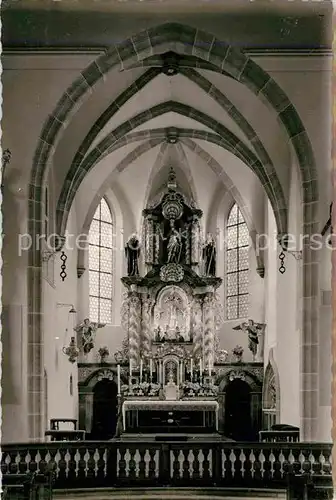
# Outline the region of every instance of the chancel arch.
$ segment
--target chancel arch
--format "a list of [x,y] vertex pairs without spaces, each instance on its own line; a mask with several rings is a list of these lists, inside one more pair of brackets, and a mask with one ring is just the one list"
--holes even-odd
[[[203,32],[181,26],[172,24],[159,28],[162,38],[159,44],[153,39],[153,47],[156,52],[162,50],[165,40],[178,51],[182,32],[191,43],[189,48],[187,41],[184,48],[191,53],[197,45],[200,57],[208,59],[219,69],[224,61],[224,69],[233,76],[244,83],[256,93],[261,90],[256,78],[250,75],[247,68],[253,67],[262,79],[262,93],[271,103],[276,113],[283,121],[300,159],[300,165],[303,175],[303,182],[306,182],[305,189],[305,202],[317,201],[318,197],[315,187],[315,164],[313,155],[310,155],[311,160],[306,164],[301,151],[306,149],[310,153],[310,143],[300,119],[294,121],[297,125],[296,131],[290,130],[289,116],[298,118],[294,108],[278,86],[266,73],[240,53],[226,45],[219,47],[215,38],[211,38],[216,46],[216,50],[206,52],[197,41]],[[69,123],[74,103],[85,94],[84,88],[76,83],[63,97],[62,106],[55,111],[45,127],[38,146],[34,163],[35,167],[31,180],[31,197],[35,196],[39,207],[40,201],[38,192],[43,183],[41,175],[48,164],[48,159],[53,148],[56,144],[62,123]],[[93,87],[96,82],[102,78],[102,72],[120,63],[109,59],[113,53],[117,56],[117,49],[114,48],[107,56],[102,56],[95,65],[84,71],[81,77],[81,85],[86,76],[90,81],[89,87]],[[125,59],[137,61],[145,56],[140,47],[138,55],[131,48],[132,44],[119,46],[125,49],[122,56]],[[35,278],[34,271],[30,268],[29,288],[31,296],[39,292],[33,287],[40,287],[40,280]],[[33,247],[31,251],[32,261],[36,268],[40,267],[39,254]],[[40,404],[33,393],[30,415],[36,415],[40,412],[35,411]],[[30,208],[30,227],[34,239],[35,226],[33,222],[36,218],[34,212],[35,208]],[[231,57],[227,62],[225,58],[229,50],[232,55],[240,55],[235,59],[235,65]],[[37,324],[38,331],[30,329],[30,335],[43,336]],[[271,84],[275,90],[271,97],[266,90]],[[68,112],[64,112],[64,99],[69,105]],[[36,366],[36,371],[31,376],[42,377]],[[279,95],[284,106],[279,109],[278,99]],[[309,297],[316,295],[317,291],[309,290]],[[309,308],[304,308],[306,321],[308,312]],[[149,29],[148,34],[150,39],[154,32]],[[243,64],[240,71],[236,71],[241,62]],[[133,41],[137,43],[138,38],[134,36]],[[286,107],[290,108],[284,114],[283,112]],[[39,312],[32,309],[30,313]],[[40,426],[36,422],[35,429]]]

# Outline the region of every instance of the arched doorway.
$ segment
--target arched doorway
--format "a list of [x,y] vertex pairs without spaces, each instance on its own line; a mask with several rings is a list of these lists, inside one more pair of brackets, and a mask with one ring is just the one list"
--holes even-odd
[[246,382],[239,379],[235,379],[227,385],[226,389],[225,404],[225,426],[224,433],[226,437],[238,441],[251,441],[255,439],[251,415],[251,394],[249,385]]
[[93,411],[92,420],[91,439],[98,440],[104,440],[113,438],[115,434],[117,421],[117,409],[118,405],[117,396],[117,386],[113,380],[103,379],[105,380],[98,381],[94,387],[93,392]]

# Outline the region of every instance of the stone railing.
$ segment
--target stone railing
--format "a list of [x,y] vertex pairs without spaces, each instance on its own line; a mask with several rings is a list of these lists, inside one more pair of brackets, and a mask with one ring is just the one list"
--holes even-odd
[[79,488],[117,486],[206,486],[251,488],[287,488],[290,478],[295,477],[309,478],[320,477],[328,478],[331,474],[331,444],[307,443],[242,443],[187,441],[181,442],[148,441],[124,442],[115,441],[101,442],[58,442],[10,445],[2,445],[1,469],[3,474],[25,474],[32,472],[43,474],[49,470],[54,471],[54,488]]

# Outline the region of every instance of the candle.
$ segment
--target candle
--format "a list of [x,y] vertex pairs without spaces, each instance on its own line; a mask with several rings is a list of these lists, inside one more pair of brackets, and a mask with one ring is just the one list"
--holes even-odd
[[180,366],[180,384],[182,383],[183,373],[183,362],[181,359]]
[[200,377],[202,377],[202,359],[200,359],[199,365],[200,373]]
[[191,375],[191,380],[193,376],[193,358],[191,358],[191,363],[190,367]]
[[118,363],[117,368],[117,373],[118,389],[118,395],[122,394],[121,393],[121,388],[120,371],[120,366]]
[[152,359],[150,357],[150,364],[149,362],[150,368],[150,379],[152,379],[153,371]]
[[130,357],[129,366],[129,374],[130,382],[131,384],[132,370],[132,360]]
[[211,362],[209,357],[208,366],[208,372],[210,376],[211,374]]
[[140,363],[140,383],[142,382],[142,378],[143,366],[143,362],[141,358]]

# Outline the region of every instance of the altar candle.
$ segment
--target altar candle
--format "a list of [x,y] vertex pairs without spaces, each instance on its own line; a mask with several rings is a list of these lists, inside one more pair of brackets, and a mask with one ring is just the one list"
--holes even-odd
[[141,358],[140,363],[140,383],[142,382],[142,378],[143,366],[143,362]]
[[121,393],[121,387],[120,370],[120,366],[118,363],[117,368],[117,374],[118,390],[118,395],[122,394]]
[[153,370],[152,360],[150,357],[150,363],[149,361],[150,369],[150,377],[152,380]]
[[208,365],[208,372],[210,376],[211,374],[211,361],[209,358]]
[[200,377],[202,377],[202,359],[200,359],[199,365],[200,373]]
[[130,381],[131,383],[132,371],[132,360],[130,357],[129,366],[129,375]]
[[191,358],[191,363],[190,367],[191,375],[191,379],[193,376],[193,358]]
[[180,384],[182,383],[183,373],[183,363],[181,359],[180,366]]

